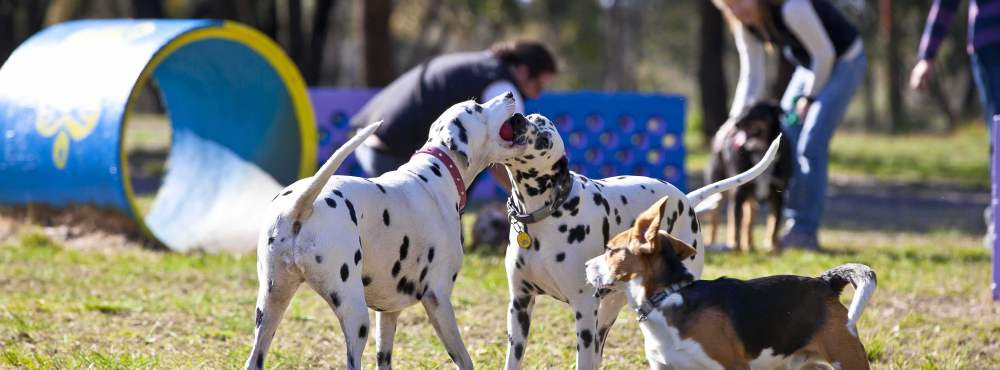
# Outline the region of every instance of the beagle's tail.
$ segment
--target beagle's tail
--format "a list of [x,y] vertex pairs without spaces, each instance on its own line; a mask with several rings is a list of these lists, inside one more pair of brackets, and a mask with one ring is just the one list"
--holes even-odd
[[876,289],[877,281],[876,273],[868,266],[862,264],[852,263],[848,263],[829,270],[822,274],[819,278],[828,282],[833,290],[839,295],[848,282],[856,289],[848,312],[848,317],[847,328],[853,335],[857,336],[856,324],[860,317],[867,302]]
[[778,150],[782,137],[780,135],[773,141],[761,160],[749,170],[737,175],[705,186],[692,192],[687,194],[690,205],[697,210],[700,203],[715,194],[737,187],[753,180],[763,173],[777,157]]
[[315,201],[324,186],[346,158],[383,123],[378,121],[363,128],[359,131],[343,145],[335,151],[321,167],[314,176],[311,177],[305,191],[299,195],[292,210],[291,217],[293,221],[293,233],[297,234],[299,227],[301,221],[310,218],[313,209],[310,205]]

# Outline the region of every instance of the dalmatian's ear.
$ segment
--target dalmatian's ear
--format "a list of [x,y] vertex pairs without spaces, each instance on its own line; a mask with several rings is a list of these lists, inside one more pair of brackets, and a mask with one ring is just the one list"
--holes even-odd
[[469,151],[469,142],[465,125],[460,118],[455,118],[449,121],[439,121],[438,123],[440,132],[438,134],[444,144],[460,161],[459,166],[468,167],[469,163],[468,153]]

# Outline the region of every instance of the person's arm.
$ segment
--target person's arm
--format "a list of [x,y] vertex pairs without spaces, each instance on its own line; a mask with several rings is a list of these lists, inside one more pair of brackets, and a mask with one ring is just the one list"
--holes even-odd
[[805,96],[813,97],[821,91],[829,79],[836,60],[836,52],[833,44],[823,24],[809,0],[788,0],[782,7],[783,18],[790,30],[802,43],[811,58],[811,64],[810,69],[813,73],[814,77],[811,82],[806,84],[803,92]]
[[929,81],[932,74],[932,60],[936,55],[944,38],[947,34],[953,19],[954,13],[958,10],[959,0],[935,0],[929,12],[919,47],[918,54],[918,62],[911,73],[910,80],[910,84],[911,88],[921,90],[927,87]]
[[519,113],[524,114],[524,100],[515,86],[512,82],[505,80],[499,80],[492,83],[486,87],[481,95],[482,101],[487,101],[496,96],[509,92],[513,93],[515,101],[515,113]]
[[[524,114],[524,101],[514,84],[506,80],[500,80],[492,83],[485,88],[481,96],[484,101],[496,96],[510,91],[514,95],[515,103],[515,113],[519,113]],[[489,169],[498,185],[509,194],[511,193],[511,183],[505,167],[501,164],[491,164]]]
[[959,0],[935,0],[929,12],[919,47],[918,56],[919,60],[929,60],[935,57],[945,36],[950,28],[954,15],[957,10],[959,4]]
[[740,73],[730,113],[730,117],[738,116],[748,106],[760,100],[765,92],[766,79],[765,64],[765,53],[763,43],[757,37],[752,35],[743,25],[733,30],[740,62]]

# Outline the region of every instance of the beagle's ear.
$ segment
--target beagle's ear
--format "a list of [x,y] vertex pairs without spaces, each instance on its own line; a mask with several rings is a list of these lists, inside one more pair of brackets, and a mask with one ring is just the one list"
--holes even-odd
[[665,231],[661,230],[658,233],[659,245],[662,247],[671,246],[681,262],[697,254],[696,249],[688,244],[674,237]]
[[663,197],[651,207],[639,215],[632,229],[631,246],[637,249],[648,248],[652,249],[656,246],[657,240],[657,233],[660,228],[666,203],[670,197]]

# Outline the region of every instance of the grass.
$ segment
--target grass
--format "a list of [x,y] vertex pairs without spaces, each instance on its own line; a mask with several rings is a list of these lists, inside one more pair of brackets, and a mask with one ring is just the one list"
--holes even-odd
[[[830,172],[836,176],[854,178],[863,177],[886,182],[923,184],[932,183],[984,189],[989,189],[989,151],[988,134],[983,124],[968,124],[950,134],[908,134],[895,136],[844,131],[838,131],[831,140],[830,159]],[[685,140],[690,152],[686,167],[691,171],[700,171],[707,163],[709,153],[703,148],[698,130],[689,130]]]
[[[0,247],[0,319],[0,367],[31,368],[238,368],[249,351],[253,325],[256,282],[254,255],[160,253],[141,249],[82,251],[63,248],[38,232],[24,232],[18,241]],[[777,258],[762,254],[709,254],[705,277],[727,276],[745,278],[782,273],[813,275],[844,262],[857,261],[871,265],[879,273],[879,287],[859,326],[868,354],[877,368],[892,369],[932,368],[937,369],[988,368],[1000,366],[1000,317],[989,296],[990,257],[975,237],[944,233],[920,235],[828,230],[823,242],[831,247],[828,253],[789,252]],[[501,255],[476,253],[467,255],[453,298],[463,336],[479,369],[501,368],[504,356],[506,288]],[[284,368],[343,367],[343,340],[334,316],[323,301],[306,287],[296,296],[282,323],[267,366]],[[544,297],[538,300],[525,361],[527,368],[568,368],[574,359],[573,313],[563,304]],[[418,305],[402,314],[393,361],[397,368],[452,368],[451,363]],[[641,338],[632,313],[624,310],[612,332],[605,359],[607,369],[645,368]],[[367,369],[374,366],[374,342],[370,339],[363,358]],[[846,302],[852,293],[849,288],[842,298]]]

